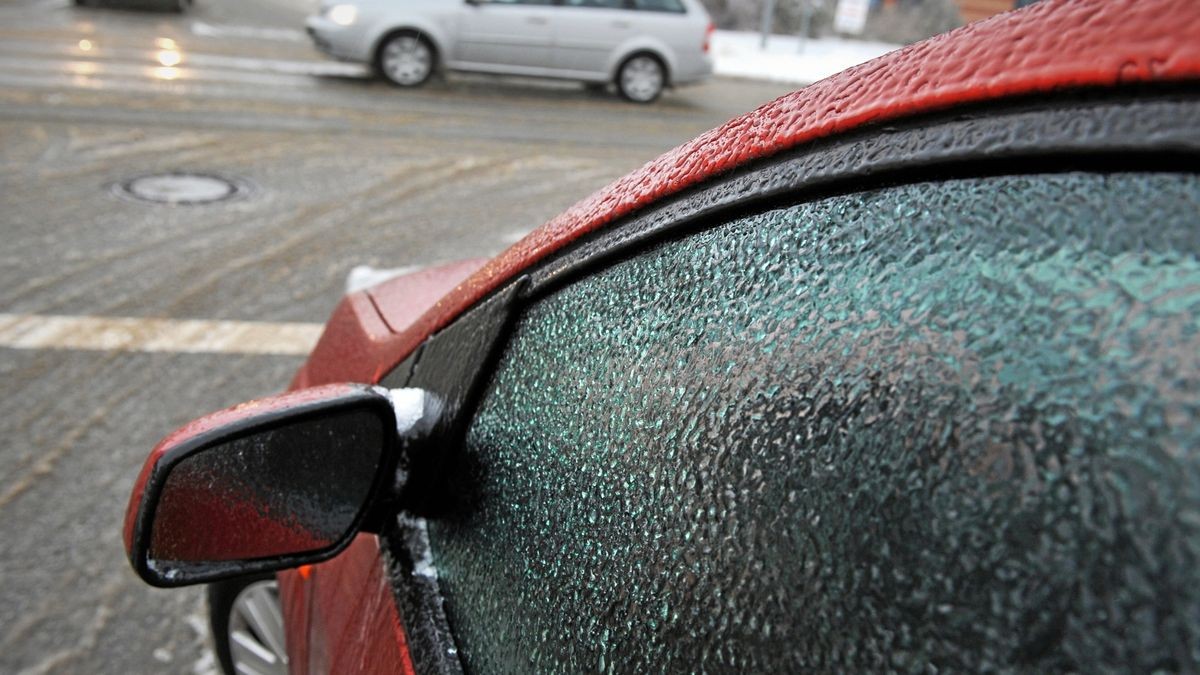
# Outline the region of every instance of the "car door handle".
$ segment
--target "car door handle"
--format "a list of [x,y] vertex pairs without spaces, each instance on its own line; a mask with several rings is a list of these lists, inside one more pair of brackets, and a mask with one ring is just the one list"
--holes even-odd
[[621,20],[617,20],[612,23],[612,27],[619,29],[627,29],[631,27],[631,23],[627,21]]
[[527,17],[527,23],[535,25],[546,25],[548,21],[546,17]]

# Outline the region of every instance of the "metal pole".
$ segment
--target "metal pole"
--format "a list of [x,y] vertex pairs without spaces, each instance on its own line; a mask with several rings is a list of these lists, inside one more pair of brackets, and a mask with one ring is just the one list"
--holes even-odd
[[776,0],[766,0],[761,25],[761,41],[760,48],[766,50],[768,39],[772,29],[774,11],[775,11]]
[[810,0],[800,0],[801,8],[801,17],[802,19],[800,37],[798,41],[798,48],[797,53],[803,53],[806,45],[810,30],[813,8]]

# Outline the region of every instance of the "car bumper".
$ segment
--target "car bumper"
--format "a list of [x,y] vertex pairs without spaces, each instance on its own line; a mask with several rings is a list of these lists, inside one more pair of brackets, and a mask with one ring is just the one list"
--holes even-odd
[[713,76],[713,61],[711,56],[707,53],[698,58],[689,59],[686,63],[677,65],[677,71],[673,74],[672,85],[681,86],[702,83]]
[[306,21],[306,31],[317,49],[327,55],[342,60],[366,63],[371,60],[370,45],[366,37],[364,29],[361,25],[340,26],[319,15],[312,15]]

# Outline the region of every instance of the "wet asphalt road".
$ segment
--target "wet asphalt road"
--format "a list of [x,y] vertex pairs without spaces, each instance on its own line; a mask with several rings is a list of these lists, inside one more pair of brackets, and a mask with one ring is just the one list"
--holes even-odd
[[[65,0],[9,0],[0,10],[0,318],[116,317],[322,323],[339,298],[344,277],[353,265],[410,266],[495,253],[574,202],[685,139],[787,91],[776,85],[723,81],[670,93],[657,106],[635,107],[575,85],[456,76],[416,91],[399,91],[365,77],[361,69],[320,59],[299,31],[305,7],[291,0],[201,0],[188,16],[73,7]],[[118,538],[122,511],[134,475],[155,440],[195,415],[283,388],[303,357],[293,354],[186,353],[111,347],[101,336],[78,335],[71,345],[52,339],[0,350],[0,657],[0,672],[204,673],[214,670],[200,590],[160,591],[141,585],[127,568]],[[139,174],[181,170],[227,173],[253,186],[247,198],[215,205],[174,207],[131,202],[111,195],[110,185]]]

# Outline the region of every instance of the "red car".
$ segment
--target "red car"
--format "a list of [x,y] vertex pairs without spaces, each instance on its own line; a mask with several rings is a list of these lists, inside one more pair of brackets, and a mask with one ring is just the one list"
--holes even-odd
[[295,673],[585,671],[957,672],[962,671],[1193,672],[1200,668],[1200,3],[1190,0],[1047,0],[900,50],[775,101],[668,153],[573,208],[495,259],[428,269],[345,297],[288,393],[205,417],[168,437],[153,451],[131,497],[124,536],[134,569],[155,586],[212,582],[213,620],[223,665]]

